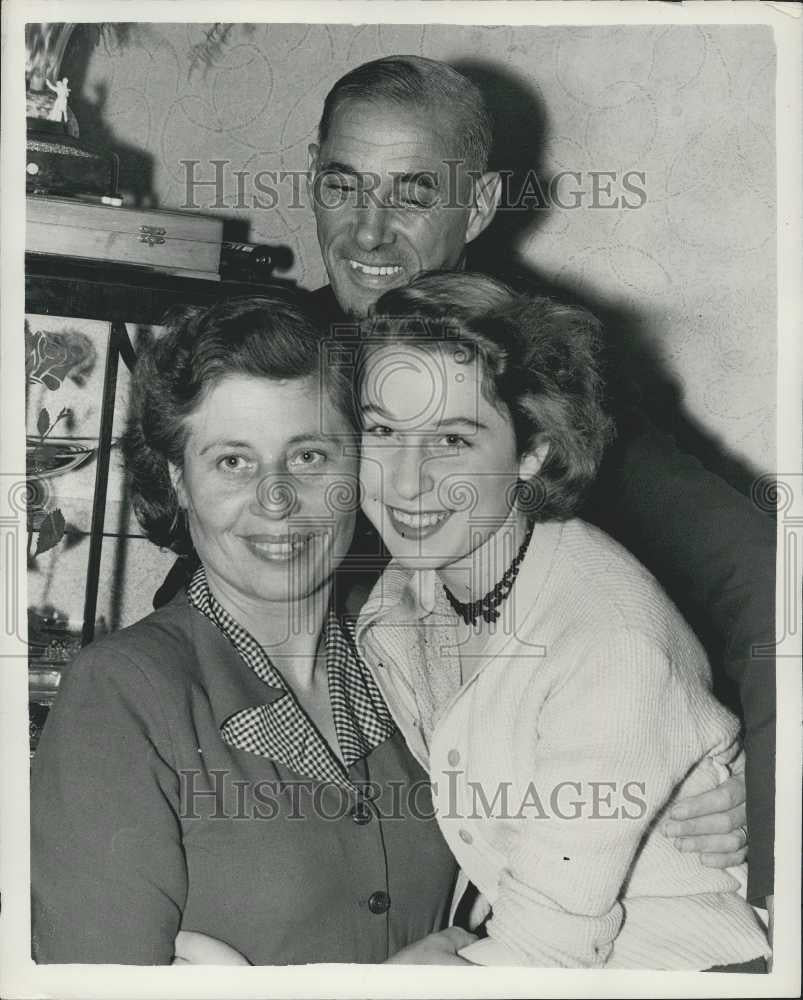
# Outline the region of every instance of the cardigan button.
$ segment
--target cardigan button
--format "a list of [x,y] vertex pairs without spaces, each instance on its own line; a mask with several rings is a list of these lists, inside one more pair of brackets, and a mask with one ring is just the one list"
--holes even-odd
[[461,840],[468,845],[473,844],[473,836],[469,831],[464,828],[460,828],[458,834]]
[[385,913],[389,909],[390,903],[390,897],[385,891],[376,891],[368,898],[368,906],[371,913],[378,915]]
[[460,760],[460,752],[456,749],[451,749],[448,753],[447,758],[449,765],[453,767],[459,764]]

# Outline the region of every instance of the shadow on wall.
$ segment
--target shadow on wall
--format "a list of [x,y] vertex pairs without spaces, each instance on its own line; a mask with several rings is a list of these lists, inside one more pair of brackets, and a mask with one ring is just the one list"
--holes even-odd
[[[748,496],[757,473],[746,463],[729,452],[723,442],[706,431],[684,408],[682,387],[668,368],[639,311],[618,298],[615,289],[602,292],[585,287],[581,293],[567,283],[554,280],[523,255],[522,248],[535,237],[536,254],[538,233],[554,209],[540,193],[549,191],[551,176],[543,161],[550,125],[547,108],[538,90],[530,80],[496,63],[468,59],[451,61],[455,68],[476,82],[485,95],[495,121],[495,137],[491,160],[492,169],[507,171],[508,207],[501,206],[492,225],[470,247],[468,266],[521,287],[587,307],[602,320],[611,349],[612,363],[623,384],[634,387],[645,410],[658,426],[674,435],[681,449],[688,451],[737,489]],[[538,186],[527,185],[527,178],[538,177]],[[593,213],[584,214],[593,225]],[[516,199],[524,191],[529,197]]]
[[[64,59],[63,70],[70,80],[71,97],[70,104],[78,119],[81,140],[99,152],[117,154],[120,164],[119,189],[129,196],[131,204],[137,207],[155,207],[155,197],[153,191],[153,157],[140,147],[129,144],[109,126],[107,110],[109,87],[105,82],[94,85],[93,100],[86,96],[86,75],[93,51],[99,42],[95,32],[88,30],[77,30],[72,36]],[[121,44],[129,44],[128,34],[120,39]]]

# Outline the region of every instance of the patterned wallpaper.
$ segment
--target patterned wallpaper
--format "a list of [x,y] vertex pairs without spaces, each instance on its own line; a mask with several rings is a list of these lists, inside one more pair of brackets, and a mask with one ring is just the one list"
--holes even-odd
[[[324,276],[305,193],[289,180],[278,186],[279,202],[272,210],[237,206],[236,171],[303,171],[324,95],[341,73],[365,60],[398,51],[454,61],[485,84],[500,123],[500,159],[520,170],[533,165],[545,184],[563,171],[580,172],[580,183],[565,175],[556,189],[563,204],[508,213],[494,224],[485,252],[516,251],[542,280],[577,294],[599,311],[653,385],[652,397],[685,440],[737,483],[774,467],[775,373],[775,267],[774,46],[769,28],[739,26],[544,28],[421,26],[237,25],[207,63],[192,58],[203,31],[194,25],[139,25],[128,28],[124,43],[102,42],[94,48],[77,32],[65,63],[84,139],[115,148],[121,157],[123,187],[141,202],[176,208],[185,200],[185,158],[198,160],[197,179],[212,179],[215,159],[228,161],[221,178],[228,207],[214,209],[214,188],[197,188],[196,202],[203,211],[219,211],[230,221],[232,237],[284,246],[291,257],[286,275],[311,288],[323,284]],[[601,179],[594,206],[592,171],[614,173],[615,180]],[[642,195],[627,196],[622,177],[629,173]],[[255,190],[247,177],[246,204]],[[638,208],[623,207],[623,194]]]

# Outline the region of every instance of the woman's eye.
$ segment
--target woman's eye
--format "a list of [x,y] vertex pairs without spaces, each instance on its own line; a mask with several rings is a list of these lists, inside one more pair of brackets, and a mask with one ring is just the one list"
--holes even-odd
[[441,439],[442,443],[451,448],[460,448],[468,445],[468,443],[462,436],[455,434],[449,434],[443,436]]
[[322,452],[312,449],[304,449],[291,457],[288,463],[289,468],[302,469],[316,467],[322,464],[326,461],[326,455]]
[[241,472],[250,469],[251,463],[243,455],[230,454],[221,457],[218,461],[219,468],[226,472]]

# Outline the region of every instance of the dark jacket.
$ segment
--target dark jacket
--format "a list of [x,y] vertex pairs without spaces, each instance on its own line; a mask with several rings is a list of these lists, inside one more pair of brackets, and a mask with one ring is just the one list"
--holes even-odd
[[292,964],[314,962],[381,962],[396,951],[444,925],[456,868],[433,817],[428,779],[397,731],[350,767],[352,783],[370,782],[375,798],[358,816],[339,788],[292,771],[276,761],[223,742],[219,726],[237,710],[263,704],[279,694],[248,668],[230,641],[181,594],[146,619],[88,646],[69,666],[33,763],[31,867],[34,953],[37,961],[52,963],[168,964],[172,959],[174,938],[179,929],[203,931],[230,944],[255,964]]

